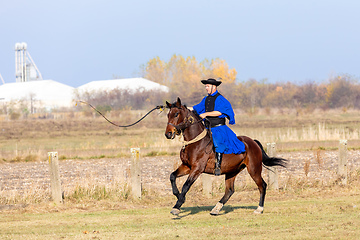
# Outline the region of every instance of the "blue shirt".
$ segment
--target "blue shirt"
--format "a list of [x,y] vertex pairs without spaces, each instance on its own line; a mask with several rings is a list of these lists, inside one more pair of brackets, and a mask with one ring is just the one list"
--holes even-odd
[[[234,132],[226,125],[214,127],[211,129],[215,151],[220,153],[231,154],[231,153],[238,154],[245,152],[245,147],[244,143],[239,140]],[[218,118],[229,118],[229,124],[235,124],[234,112],[231,105],[229,101],[225,99],[222,95],[219,95],[215,101],[214,111],[218,111],[222,114]],[[199,114],[205,113],[205,104],[206,96],[201,102],[192,108]],[[211,95],[213,96],[218,93],[217,91]]]
[[[235,122],[234,112],[230,103],[230,102],[221,95],[220,95],[216,98],[215,103],[214,111],[218,111],[223,114],[218,117],[221,118],[225,118],[225,117],[229,119],[229,124],[233,125]],[[193,107],[193,108],[199,115],[203,113],[205,113],[205,103],[206,97],[204,97],[200,103],[194,106]],[[214,93],[210,95],[213,96],[217,94],[219,92],[217,91]]]

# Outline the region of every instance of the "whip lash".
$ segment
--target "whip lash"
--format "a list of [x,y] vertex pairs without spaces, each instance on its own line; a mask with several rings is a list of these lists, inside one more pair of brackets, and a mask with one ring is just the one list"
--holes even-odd
[[98,110],[92,105],[89,103],[84,101],[78,100],[76,103],[76,107],[78,102],[81,103],[86,104],[96,111],[99,114],[108,122],[113,125],[119,127],[130,127],[135,125],[141,121],[146,117],[152,112],[155,110],[159,109],[161,111],[160,114],[166,107],[161,105],[157,106],[148,112],[141,118],[137,121],[131,124],[127,125],[119,125],[111,121],[106,117]]

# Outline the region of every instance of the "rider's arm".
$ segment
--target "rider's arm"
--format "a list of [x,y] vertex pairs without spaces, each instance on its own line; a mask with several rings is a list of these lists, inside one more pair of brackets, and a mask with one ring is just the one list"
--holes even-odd
[[218,111],[210,111],[212,112],[207,112],[200,114],[201,119],[202,118],[209,117],[209,116],[216,117],[222,115],[222,113]]

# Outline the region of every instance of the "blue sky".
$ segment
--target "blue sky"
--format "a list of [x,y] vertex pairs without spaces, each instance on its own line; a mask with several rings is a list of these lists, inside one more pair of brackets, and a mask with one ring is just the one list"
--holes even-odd
[[360,78],[360,1],[356,0],[256,0],[252,1],[232,0],[185,0],[179,1],[163,0],[143,1],[139,0],[125,1],[64,0],[60,1],[32,0],[0,1],[0,73],[6,82],[15,82],[15,60],[14,45],[18,42],[26,42],[31,56],[45,79],[51,79],[76,87],[91,81],[98,80],[112,79],[114,75],[126,78],[139,76],[140,66],[145,64],[152,58],[158,56],[163,60],[168,61],[174,53],[185,57],[193,56],[198,60],[220,58],[225,60],[231,68],[235,68],[238,72],[237,77],[240,82],[253,78],[260,80],[266,78],[271,82],[291,81],[296,83],[311,81],[321,82],[336,74],[347,74]]

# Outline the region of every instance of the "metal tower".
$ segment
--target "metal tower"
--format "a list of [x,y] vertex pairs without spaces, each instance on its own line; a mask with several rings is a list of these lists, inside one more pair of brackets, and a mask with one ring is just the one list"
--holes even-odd
[[42,80],[42,76],[38,68],[36,67],[35,63],[31,57],[30,53],[27,50],[27,44],[24,42],[20,43],[16,43],[15,46],[15,70],[16,82],[24,82],[38,80]]

